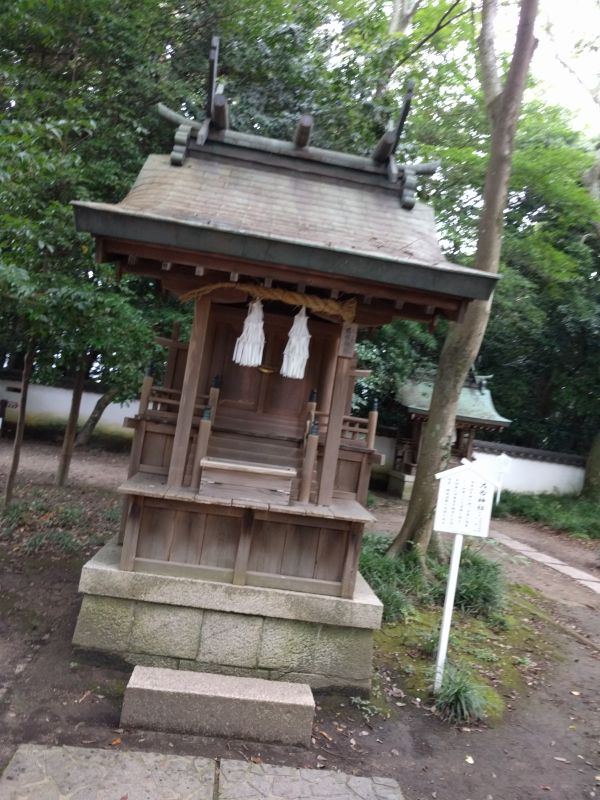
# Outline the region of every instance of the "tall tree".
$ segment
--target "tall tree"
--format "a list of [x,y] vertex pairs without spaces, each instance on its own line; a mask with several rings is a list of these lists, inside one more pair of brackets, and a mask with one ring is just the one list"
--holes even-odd
[[[537,0],[521,0],[519,21],[514,49],[504,84],[499,74],[495,40],[495,22],[497,11],[497,0],[484,0],[483,5],[479,49],[481,78],[491,131],[490,152],[486,174],[474,267],[494,274],[499,269],[503,224],[503,214],[506,203],[518,117],[531,59],[535,47],[534,24],[537,12]],[[472,301],[462,323],[450,325],[441,355],[432,396],[429,417],[425,428],[413,492],[403,527],[389,548],[389,554],[393,555],[412,544],[423,554],[428,548],[432,532],[432,518],[436,497],[435,475],[448,460],[455,423],[459,394],[469,369],[478,353],[490,314],[491,302]]]

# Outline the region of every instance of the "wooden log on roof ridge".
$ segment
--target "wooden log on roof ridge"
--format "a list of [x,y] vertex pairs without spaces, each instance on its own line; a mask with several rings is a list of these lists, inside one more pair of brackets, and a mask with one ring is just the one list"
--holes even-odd
[[205,111],[206,117],[212,117],[213,104],[216,92],[216,83],[218,67],[219,46],[220,40],[218,36],[213,36],[211,40],[211,45],[209,55],[209,62],[207,88],[207,94]]
[[300,118],[294,133],[293,140],[294,145],[299,148],[304,148],[308,146],[314,121],[312,115],[308,114],[303,114]]
[[392,154],[395,148],[396,138],[396,130],[387,130],[379,140],[373,152],[372,159],[378,164],[384,164]]
[[212,123],[215,129],[220,130],[225,130],[229,128],[229,108],[227,100],[224,94],[215,94],[212,109]]
[[409,79],[407,82],[405,95],[399,121],[395,129],[395,141],[393,151],[394,153],[397,148],[398,144],[403,131],[406,120],[409,112],[416,83],[414,79]]

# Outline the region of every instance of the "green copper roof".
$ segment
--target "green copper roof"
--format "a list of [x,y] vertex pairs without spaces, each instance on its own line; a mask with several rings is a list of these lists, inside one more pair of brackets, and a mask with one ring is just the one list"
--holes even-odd
[[[463,387],[460,394],[457,415],[457,421],[469,423],[478,427],[495,427],[502,428],[508,426],[512,421],[501,416],[495,408],[490,391],[485,385],[480,383],[479,385],[470,385]],[[433,383],[426,381],[407,381],[399,388],[396,399],[411,413],[423,416],[428,416],[433,388]]]

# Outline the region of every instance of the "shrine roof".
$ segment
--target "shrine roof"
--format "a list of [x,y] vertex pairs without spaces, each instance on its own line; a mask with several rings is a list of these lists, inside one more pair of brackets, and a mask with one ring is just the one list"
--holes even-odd
[[377,166],[369,159],[306,147],[300,153],[292,144],[228,131],[211,133],[202,145],[191,144],[182,164],[176,165],[168,155],[150,155],[127,196],[118,204],[75,202],[76,228],[97,235],[239,259],[304,269],[348,278],[350,292],[352,279],[434,292],[469,299],[487,299],[495,287],[497,276],[450,263],[444,258],[438,242],[432,209],[417,201],[411,209],[403,207],[401,187],[387,178],[386,167]]
[[[490,390],[484,385],[467,385],[462,388],[459,398],[457,413],[457,421],[469,423],[475,427],[498,428],[505,428],[512,422],[499,414],[495,408]],[[428,381],[407,381],[399,388],[396,398],[410,413],[425,417],[428,416],[430,407],[433,388],[433,383]]]

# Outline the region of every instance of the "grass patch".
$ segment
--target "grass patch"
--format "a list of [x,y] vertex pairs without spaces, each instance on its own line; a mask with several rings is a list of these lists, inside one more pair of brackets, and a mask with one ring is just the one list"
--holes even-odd
[[593,540],[600,539],[600,504],[584,499],[577,495],[559,495],[543,494],[535,495],[514,493],[506,491],[502,493],[501,502],[494,508],[494,516],[500,518],[515,517],[528,521],[540,523],[555,530],[567,533],[576,538],[587,540]]
[[464,668],[448,663],[445,669],[441,688],[436,699],[435,707],[442,718],[453,724],[470,723],[483,721],[488,715],[490,702],[489,694],[484,686],[473,678],[473,674]]
[[[467,546],[463,549],[449,649],[450,662],[446,695],[437,697],[435,705],[441,716],[449,721],[467,723],[483,719],[492,723],[502,718],[506,698],[536,683],[540,669],[539,664],[552,657],[551,647],[528,615],[527,608],[534,607],[540,598],[532,589],[522,593],[518,587],[506,587],[500,565],[482,556],[476,549]],[[384,618],[387,623],[375,636],[375,662],[383,686],[399,686],[407,695],[421,699],[432,698],[433,671],[436,658],[448,567],[432,560],[423,568],[414,552],[391,559],[384,557],[390,539],[372,534],[364,539],[360,570],[384,604]],[[388,693],[389,708],[399,703]]]
[[19,487],[14,501],[0,516],[0,545],[11,555],[23,555],[42,554],[57,558],[65,555],[88,556],[118,531],[120,515],[120,502],[113,492],[92,487],[63,489],[42,484]]
[[[360,563],[360,571],[384,605],[384,620],[389,621],[409,618],[416,605],[443,605],[449,566],[430,560],[424,572],[416,553],[409,552],[390,559],[384,556],[390,541],[386,536],[368,535],[364,539]],[[500,565],[485,558],[467,545],[463,550],[455,603],[458,609],[475,615],[498,616],[503,608],[505,589]]]

